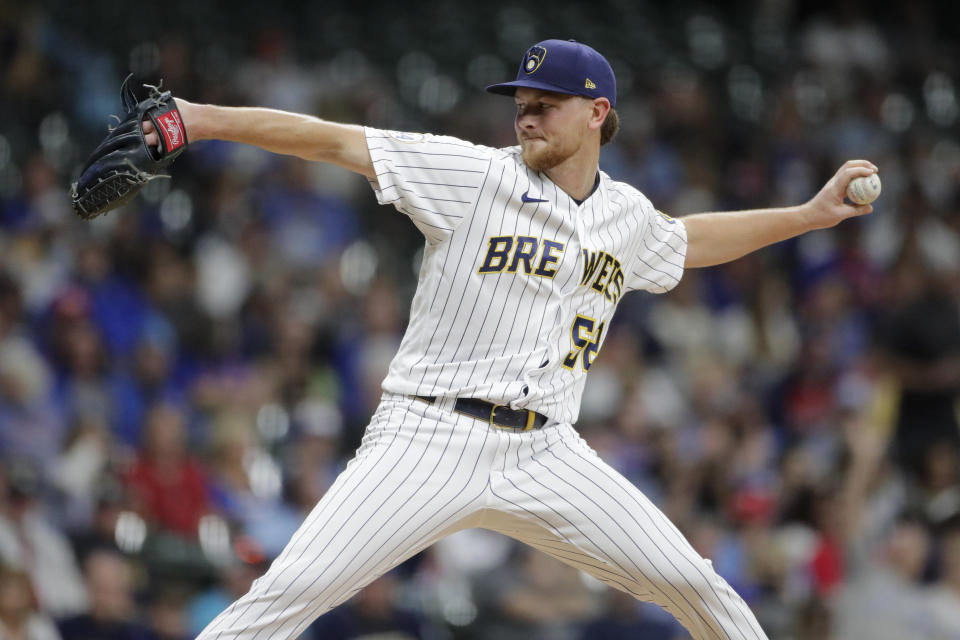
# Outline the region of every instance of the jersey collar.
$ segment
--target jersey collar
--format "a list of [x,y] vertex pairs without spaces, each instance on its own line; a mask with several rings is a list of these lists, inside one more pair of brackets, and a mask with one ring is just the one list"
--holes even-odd
[[570,196],[573,201],[580,207],[598,188],[600,184],[600,175],[598,170],[595,179],[595,181],[589,193],[581,200],[579,200]]

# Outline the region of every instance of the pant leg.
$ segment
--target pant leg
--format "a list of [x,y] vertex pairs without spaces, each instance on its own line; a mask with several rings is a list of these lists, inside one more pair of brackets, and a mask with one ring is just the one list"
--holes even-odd
[[341,603],[388,570],[444,536],[474,524],[473,517],[480,510],[487,485],[490,453],[485,445],[489,431],[456,424],[467,420],[456,420],[412,399],[384,400],[371,422],[358,453],[315,507],[264,576],[255,581],[249,592],[223,612],[198,636],[198,640],[263,640],[296,638],[314,619]]
[[696,640],[712,638],[759,640],[767,638],[747,605],[693,548],[665,515],[625,478],[600,459],[568,424],[547,428],[535,436],[516,434],[502,476],[491,477],[499,518],[487,518],[482,526],[510,535],[596,577],[611,586],[658,605],[671,612]]

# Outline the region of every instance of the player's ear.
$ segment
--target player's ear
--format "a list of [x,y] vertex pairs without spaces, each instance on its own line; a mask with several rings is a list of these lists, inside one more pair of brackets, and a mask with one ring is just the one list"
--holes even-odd
[[601,97],[592,100],[592,109],[589,124],[589,129],[597,129],[601,128],[611,107],[608,99]]

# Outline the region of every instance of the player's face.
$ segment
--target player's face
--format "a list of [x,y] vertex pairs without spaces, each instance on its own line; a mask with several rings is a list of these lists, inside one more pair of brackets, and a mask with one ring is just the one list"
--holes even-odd
[[519,87],[515,94],[516,108],[515,131],[522,150],[522,156],[526,166],[538,171],[548,170],[562,163],[576,153],[584,144],[592,111],[592,102],[585,98]]

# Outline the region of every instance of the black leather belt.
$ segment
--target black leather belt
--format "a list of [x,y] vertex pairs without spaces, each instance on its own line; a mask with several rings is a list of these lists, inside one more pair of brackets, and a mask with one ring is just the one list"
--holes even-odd
[[[508,429],[521,432],[541,428],[549,420],[545,415],[525,409],[515,410],[503,405],[498,405],[478,399],[470,398],[457,398],[454,404],[454,411],[486,422],[494,427]],[[413,396],[417,399],[432,404],[436,401],[436,397],[420,396]]]

